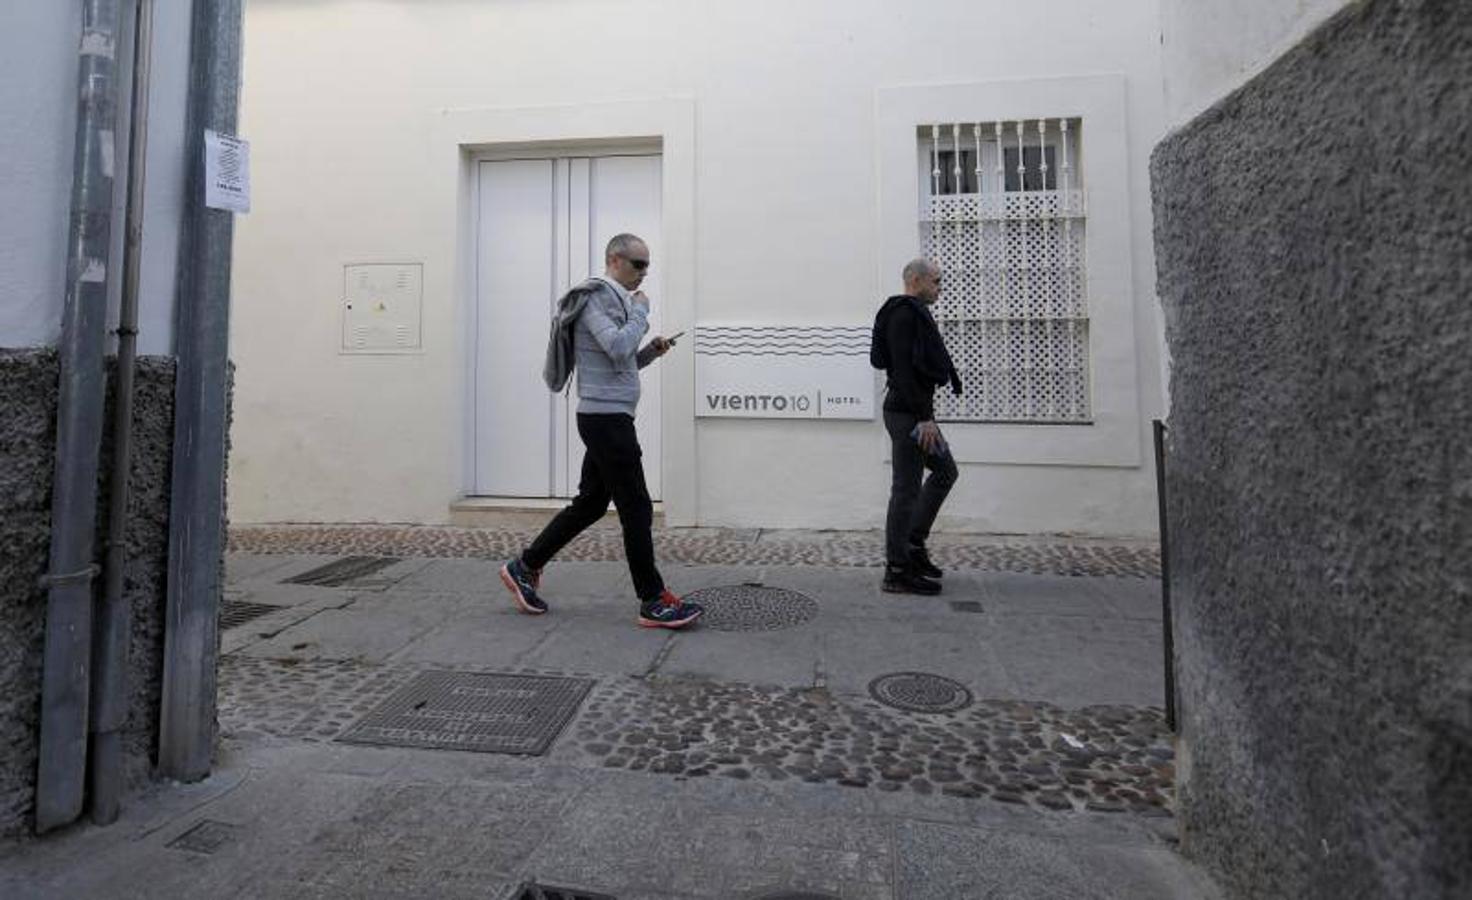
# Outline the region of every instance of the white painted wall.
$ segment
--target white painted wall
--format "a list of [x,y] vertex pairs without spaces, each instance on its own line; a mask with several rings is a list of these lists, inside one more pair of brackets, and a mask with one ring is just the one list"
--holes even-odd
[[[77,103],[76,88],[82,5],[51,0],[7,0],[0,35],[0,203],[0,347],[53,346],[59,338],[66,285],[67,240]],[[140,291],[139,353],[164,355],[172,351],[174,279],[183,188],[183,141],[191,3],[185,2],[156,4],[150,122],[149,167]],[[125,187],[121,174],[125,159],[128,114],[125,106],[118,121],[119,175],[114,205],[113,266],[120,273]],[[125,83],[131,68],[131,42],[118,47],[120,74]],[[113,322],[121,286],[118,278],[113,285]]]
[[[570,139],[602,116],[610,137],[663,136],[666,141],[666,241],[685,242],[666,263],[689,275],[666,282],[670,331],[701,321],[863,322],[898,284],[898,272],[881,272],[880,157],[875,141],[877,96],[884,88],[1107,74],[1123,75],[1127,253],[1126,322],[1138,353],[1132,463],[965,465],[942,524],[999,530],[1150,534],[1156,520],[1146,429],[1161,405],[1146,160],[1164,129],[1157,0],[1043,0],[1035,3],[850,0],[690,3],[685,0],[568,0],[537,4],[255,0],[247,7],[243,135],[253,142],[254,212],[238,223],[232,353],[237,367],[230,502],[233,521],[442,521],[465,488],[465,244],[463,179],[447,141]],[[674,523],[875,528],[881,521],[889,476],[879,423],[693,420],[693,365],[677,353],[664,359],[666,511]],[[417,259],[425,263],[424,354],[362,358],[338,354],[338,287],[344,262]],[[690,135],[660,97],[687,104]],[[495,121],[463,125],[472,110],[500,110]],[[683,203],[692,211],[670,235],[671,208]],[[671,142],[690,159],[671,164]]]
[[1161,0],[1165,102],[1170,129],[1184,124],[1247,81],[1298,42],[1313,29],[1353,0],[1232,0],[1226,3],[1203,0]]
[[76,103],[77,48],[80,30],[80,6],[40,0],[21,0],[8,6],[0,33],[0,161],[0,292],[0,347],[32,347],[57,343],[65,285],[66,239]]

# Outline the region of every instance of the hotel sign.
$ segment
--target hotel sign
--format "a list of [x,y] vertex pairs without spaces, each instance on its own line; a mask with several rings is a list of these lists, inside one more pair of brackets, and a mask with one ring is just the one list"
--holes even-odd
[[695,332],[696,416],[744,418],[810,418],[868,420],[874,419],[875,373],[869,363],[869,325],[821,326],[700,325]]

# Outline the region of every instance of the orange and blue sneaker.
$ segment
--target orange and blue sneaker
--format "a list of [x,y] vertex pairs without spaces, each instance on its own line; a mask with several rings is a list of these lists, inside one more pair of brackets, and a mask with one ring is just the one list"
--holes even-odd
[[537,594],[541,571],[528,568],[517,556],[502,566],[499,572],[501,580],[511,594],[518,607],[527,614],[540,615],[548,612],[548,606]]
[[641,605],[637,624],[642,627],[676,629],[684,628],[694,622],[704,613],[704,609],[697,604],[684,602],[666,587],[659,597],[645,602]]

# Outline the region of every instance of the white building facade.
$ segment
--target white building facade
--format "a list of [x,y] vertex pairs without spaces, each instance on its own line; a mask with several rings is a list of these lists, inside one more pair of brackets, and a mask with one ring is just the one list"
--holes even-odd
[[967,531],[1151,535],[1157,521],[1149,422],[1165,410],[1152,252],[1147,157],[1167,126],[1159,0],[1002,2],[609,2],[448,4],[258,0],[247,7],[242,136],[251,141],[253,210],[237,223],[231,347],[236,367],[230,486],[232,521],[447,522],[470,501],[549,506],[575,491],[579,451],[567,398],[549,393],[539,379],[550,311],[559,293],[601,267],[601,245],[616,231],[635,231],[650,240],[655,331],[687,336],[645,375],[639,425],[649,481],[670,525],[879,528],[888,494],[888,443],[879,417],[883,378],[867,366],[867,327],[909,258],[929,254],[946,270],[938,315],[967,387],[961,399],[938,391],[938,415],[962,469],[939,527]]

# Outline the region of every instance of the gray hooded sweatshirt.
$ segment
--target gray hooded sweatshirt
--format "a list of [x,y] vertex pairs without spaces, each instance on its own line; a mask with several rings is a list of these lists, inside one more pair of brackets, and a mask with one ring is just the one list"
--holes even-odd
[[639,344],[649,328],[647,306],[633,302],[629,292],[612,280],[600,276],[591,279],[584,285],[592,290],[573,330],[579,399],[578,413],[635,415],[640,395],[640,370],[656,358],[651,345],[640,351]]

